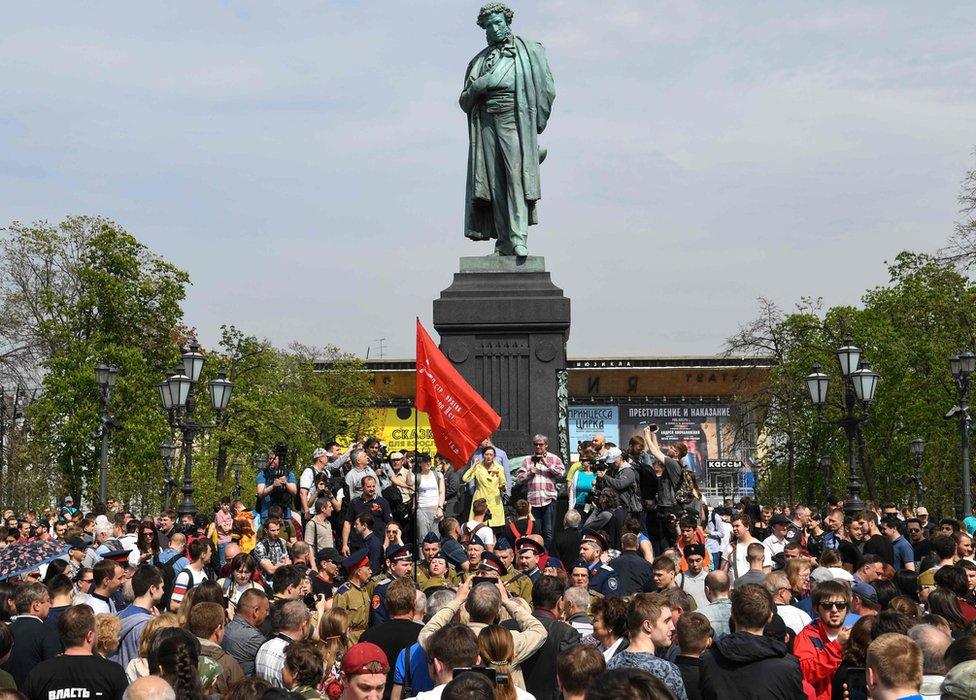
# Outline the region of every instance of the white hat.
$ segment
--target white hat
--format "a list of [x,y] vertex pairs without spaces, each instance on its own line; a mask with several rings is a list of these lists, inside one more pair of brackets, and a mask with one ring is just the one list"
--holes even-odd
[[316,460],[323,456],[327,456],[329,453],[327,450],[321,447],[317,447],[313,452],[312,456],[313,460]]

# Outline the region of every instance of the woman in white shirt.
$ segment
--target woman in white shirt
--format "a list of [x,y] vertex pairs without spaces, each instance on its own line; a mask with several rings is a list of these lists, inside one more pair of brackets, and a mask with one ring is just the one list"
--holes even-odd
[[262,590],[261,586],[253,581],[253,576],[256,569],[256,563],[252,554],[240,553],[234,557],[231,563],[231,571],[229,576],[218,581],[230,609],[235,609],[241,595],[247,590],[252,588]]
[[417,476],[418,504],[418,526],[417,541],[421,541],[429,532],[436,531],[439,521],[443,516],[443,511],[445,499],[445,490],[443,477],[440,473],[432,471],[430,457],[420,460],[420,472]]

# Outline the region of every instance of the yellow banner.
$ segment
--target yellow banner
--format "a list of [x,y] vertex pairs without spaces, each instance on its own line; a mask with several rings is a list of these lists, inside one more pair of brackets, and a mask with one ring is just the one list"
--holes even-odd
[[[414,409],[410,407],[371,409],[367,415],[366,423],[374,428],[373,434],[388,446],[388,452],[398,451],[403,452],[415,449],[414,426]],[[421,412],[419,418],[419,451],[429,453],[432,457],[436,452],[436,448],[426,413]],[[338,440],[345,448],[351,441],[348,437],[343,440]]]

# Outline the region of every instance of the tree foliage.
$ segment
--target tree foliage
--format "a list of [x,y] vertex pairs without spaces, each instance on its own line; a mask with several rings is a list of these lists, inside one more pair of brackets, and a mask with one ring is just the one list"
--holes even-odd
[[[783,499],[819,498],[824,491],[823,472],[819,467],[820,454],[830,454],[834,475],[829,489],[842,496],[847,490],[847,442],[842,432],[828,423],[842,413],[843,389],[835,352],[849,333],[881,378],[876,399],[862,428],[863,442],[856,448],[867,494],[877,500],[913,501],[914,462],[908,444],[918,435],[926,441],[922,475],[927,486],[926,505],[949,512],[960,502],[959,432],[955,422],[942,417],[958,401],[948,362],[951,356],[975,345],[976,331],[976,286],[949,261],[922,254],[903,252],[889,266],[889,283],[866,292],[859,307],[835,307],[824,310],[806,300],[794,313],[785,314],[767,301],[761,301],[759,317],[729,341],[729,350],[769,353],[778,362],[761,394],[742,397],[765,439],[766,450],[759,455],[761,486],[769,497]],[[830,403],[819,415],[810,402],[802,380],[816,359],[831,377]]]
[[[21,399],[15,406],[8,396],[3,477],[0,481],[0,502],[46,508],[67,492],[92,504],[98,489],[100,394],[93,369],[100,361],[115,365],[120,372],[108,406],[122,426],[111,434],[109,458],[109,492],[142,512],[160,506],[163,467],[158,448],[164,441],[181,442],[161,409],[157,385],[168,369],[180,363],[179,347],[195,337],[195,332],[183,325],[182,303],[189,278],[186,273],[154,253],[114,222],[98,217],[70,217],[59,223],[10,224],[0,244],[0,384],[16,388]],[[225,327],[217,348],[203,349],[208,358],[197,390],[197,420],[216,424],[194,443],[194,481],[201,510],[232,489],[229,477],[235,462],[241,462],[243,494],[253,494],[252,455],[282,441],[304,460],[325,439],[366,430],[366,408],[374,403],[371,379],[360,362],[332,347],[318,349],[295,345],[283,351],[234,327]],[[207,383],[222,367],[236,384],[228,411],[217,417],[210,406]],[[180,481],[183,453],[173,475]],[[327,360],[326,371],[315,371],[320,360]]]

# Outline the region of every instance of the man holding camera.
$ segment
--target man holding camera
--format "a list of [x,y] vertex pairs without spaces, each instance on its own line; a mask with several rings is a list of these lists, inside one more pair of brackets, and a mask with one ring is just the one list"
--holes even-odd
[[284,445],[277,445],[273,451],[269,453],[267,465],[257,475],[257,495],[260,500],[260,514],[262,522],[267,520],[271,506],[276,505],[281,506],[285,520],[290,520],[291,514],[291,507],[298,490],[298,486],[294,472],[288,470],[285,464],[287,449]]
[[546,548],[551,546],[554,527],[557,495],[555,480],[565,476],[566,469],[560,457],[548,451],[548,438],[543,435],[535,435],[533,439],[534,454],[525,460],[515,475],[515,481],[527,483],[527,499],[532,509],[533,518],[540,523]]

